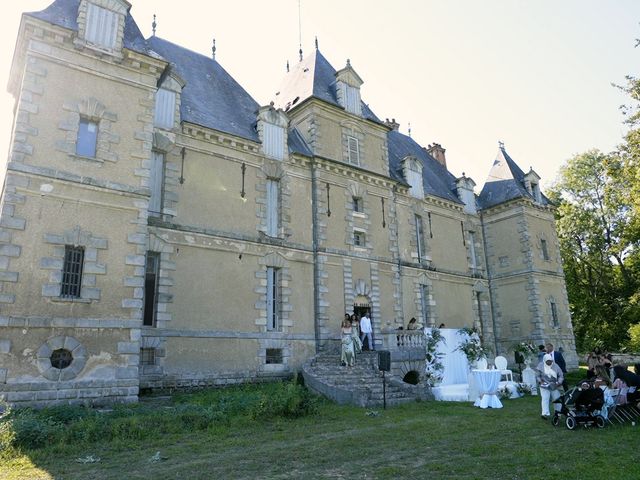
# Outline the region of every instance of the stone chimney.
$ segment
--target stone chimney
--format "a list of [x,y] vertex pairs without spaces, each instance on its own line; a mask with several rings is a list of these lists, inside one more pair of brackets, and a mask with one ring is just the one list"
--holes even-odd
[[388,127],[395,131],[398,131],[400,125],[395,120],[395,118],[391,119],[391,121],[387,118],[386,117],[384,124]]
[[434,143],[430,144],[426,150],[430,155],[446,168],[446,159],[445,154],[446,150],[440,144]]

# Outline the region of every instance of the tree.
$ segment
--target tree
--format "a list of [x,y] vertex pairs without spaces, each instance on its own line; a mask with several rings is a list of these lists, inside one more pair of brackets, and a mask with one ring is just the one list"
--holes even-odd
[[623,162],[617,153],[605,154],[597,150],[592,150],[571,158],[560,170],[559,180],[549,193],[549,197],[557,206],[556,214],[561,251],[565,268],[565,275],[577,346],[579,350],[585,350],[598,346],[610,349],[617,349],[625,342],[629,326],[637,319],[638,307],[630,301],[637,289],[637,265],[631,225],[633,218],[628,196],[625,191],[623,168]]

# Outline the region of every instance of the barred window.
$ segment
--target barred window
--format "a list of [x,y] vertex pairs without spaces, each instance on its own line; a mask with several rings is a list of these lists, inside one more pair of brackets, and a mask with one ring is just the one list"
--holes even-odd
[[266,357],[265,364],[283,364],[283,350],[279,348],[266,348]]
[[60,296],[64,298],[81,298],[81,289],[83,268],[84,256],[84,247],[66,245],[63,267],[63,271]]
[[155,365],[156,361],[156,348],[140,348],[140,365]]
[[281,269],[272,267],[267,267],[267,330],[272,331],[281,331],[281,324],[282,309],[281,288],[282,278]]

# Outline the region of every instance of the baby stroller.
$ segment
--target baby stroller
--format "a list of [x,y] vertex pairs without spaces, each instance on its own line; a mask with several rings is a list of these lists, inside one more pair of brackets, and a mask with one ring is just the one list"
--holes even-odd
[[603,391],[599,388],[594,387],[586,381],[570,389],[554,402],[560,404],[560,409],[556,410],[552,418],[552,423],[555,427],[559,425],[562,417],[564,416],[567,429],[572,430],[578,425],[588,426],[595,425],[599,428],[603,428],[606,422],[604,417],[598,413],[605,403]]

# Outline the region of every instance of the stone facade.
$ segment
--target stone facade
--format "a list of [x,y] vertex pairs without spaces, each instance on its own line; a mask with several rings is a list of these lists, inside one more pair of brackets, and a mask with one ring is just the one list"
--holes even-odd
[[[361,89],[362,81],[351,65],[336,73],[341,83],[334,100],[313,96],[260,107],[216,62],[157,38],[145,39],[125,25],[135,25],[124,0],[81,0],[76,8],[71,0],[56,0],[57,9],[77,16],[63,20],[47,10],[23,16],[13,64],[10,89],[16,100],[15,123],[0,213],[0,393],[9,403],[36,405],[59,403],[95,404],[136,401],[140,389],[218,385],[286,377],[299,370],[315,353],[338,344],[340,319],[355,308],[370,310],[376,348],[383,348],[389,333],[415,316],[424,326],[477,327],[496,352],[506,354],[516,341],[552,342],[563,348],[570,366],[578,364],[551,207],[527,196],[476,210],[456,193],[456,179],[418,144],[381,121],[365,106],[345,111],[351,89]],[[108,48],[87,40],[87,17],[94,7],[113,12],[115,38]],[[415,198],[398,162],[404,158],[423,163],[424,196]],[[172,122],[161,127],[154,125],[161,87],[175,103],[164,109]],[[95,155],[77,154],[84,128],[95,135]],[[220,120],[197,111],[199,100],[216,99]],[[315,71],[330,68],[319,52],[314,52]],[[430,174],[440,179],[441,191],[427,189]],[[198,91],[200,77],[211,79],[210,90]],[[77,274],[77,295],[65,293]],[[70,252],[81,252],[79,267],[74,267]],[[159,194],[160,212],[149,208]],[[179,62],[185,56],[191,60],[189,69]],[[214,89],[222,83],[231,96]],[[250,118],[244,123],[238,120],[245,110]]]

